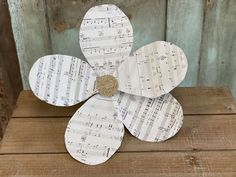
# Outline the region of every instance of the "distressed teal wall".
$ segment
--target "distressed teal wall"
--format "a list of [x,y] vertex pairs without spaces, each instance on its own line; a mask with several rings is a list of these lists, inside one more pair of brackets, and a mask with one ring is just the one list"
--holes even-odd
[[47,54],[58,53],[72,55],[82,59],[85,59],[81,52],[78,41],[80,23],[84,15],[89,8],[96,5],[106,3],[112,3],[117,5],[127,14],[134,28],[134,44],[133,51],[145,44],[158,40],[164,40],[173,42],[182,48],[186,54],[189,62],[189,68],[186,78],[180,86],[194,86],[198,85],[213,86],[228,86],[236,98],[236,4],[236,0],[135,0],[45,0],[8,0],[12,21],[13,30],[16,43],[23,81],[25,89],[29,89],[27,76],[30,68],[37,58]]

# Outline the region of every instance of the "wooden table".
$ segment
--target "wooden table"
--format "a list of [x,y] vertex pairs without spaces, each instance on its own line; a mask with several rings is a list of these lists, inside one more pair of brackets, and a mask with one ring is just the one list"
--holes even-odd
[[7,128],[5,136],[0,145],[0,176],[46,176],[51,177],[66,176],[75,176],[86,177],[90,176],[111,177],[111,176],[120,177],[134,176],[136,177],[163,176],[174,177],[179,176],[183,177],[200,176],[236,176],[236,105],[228,89],[226,88],[176,88],[172,93],[183,106],[185,117],[183,126],[179,133],[173,138],[163,143],[148,143],[137,140],[126,131],[122,145],[118,151],[110,160],[103,164],[95,166],[90,166],[82,164],[72,159],[66,151],[64,144],[64,132],[68,121],[73,114],[78,109],[79,105],[67,108],[54,107],[40,101],[33,95],[31,91],[23,91],[20,95],[11,120]]

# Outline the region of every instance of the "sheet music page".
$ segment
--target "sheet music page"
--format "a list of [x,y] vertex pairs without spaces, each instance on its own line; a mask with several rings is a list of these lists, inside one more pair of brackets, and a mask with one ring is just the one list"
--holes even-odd
[[77,160],[83,163],[93,165],[99,164],[109,159],[116,151],[119,148],[124,135],[124,127],[121,121],[117,117],[111,98],[103,97],[99,95],[95,95],[86,102],[73,116],[70,120],[67,126],[65,134],[65,141],[66,147],[71,156]]
[[144,46],[139,49],[130,57],[124,60],[124,61],[118,68],[118,72],[113,75],[118,78],[119,90],[128,93],[136,95],[154,98],[166,93],[167,93],[177,86],[184,78],[186,74],[187,70],[187,59],[185,55],[181,49],[175,45],[168,42],[161,41],[157,41]]
[[30,71],[29,78],[29,82],[32,90],[35,95],[40,99],[50,104],[58,106],[70,106],[78,103],[86,99],[97,92],[95,86],[95,82],[97,75],[87,63],[75,57],[63,55],[49,55],[41,58],[36,61],[32,67]]
[[152,99],[139,96],[136,96],[120,92],[114,96],[113,100],[115,108],[118,113],[119,117],[122,121],[127,129],[129,130],[131,134],[139,139],[144,141],[157,142],[163,141],[170,138],[176,134],[182,126],[183,118],[183,113],[181,105],[178,102],[171,94],[166,94],[157,98]]
[[[166,140],[175,135],[181,128],[183,121],[183,110],[179,103],[169,92],[178,85],[185,77],[187,70],[187,59],[183,51],[177,46],[168,42],[158,41],[149,44],[138,49],[133,55],[129,56],[132,48],[133,38],[133,30],[128,18],[117,6],[108,4],[93,7],[86,13],[80,27],[80,46],[83,53],[90,64],[75,57],[64,55],[49,55],[38,59],[32,67],[29,74],[29,80],[30,86],[34,94],[40,99],[50,104],[58,106],[70,106],[85,100],[91,96],[93,96],[77,110],[68,123],[65,133],[65,146],[70,155],[75,159],[85,164],[94,165],[102,163],[106,161],[117,151],[121,144],[124,134],[124,124],[131,134],[141,140],[151,142],[158,142]],[[97,76],[112,75],[103,77],[102,82],[97,81],[103,87],[96,87],[96,82]],[[112,97],[104,97],[99,94],[98,89],[101,94],[110,91],[109,95],[116,94]],[[116,93],[118,84],[119,91]]]
[[85,57],[96,73],[101,76],[101,75],[112,74],[120,64],[130,53],[132,48],[133,38],[133,30],[130,22],[128,18],[117,6],[109,4],[105,4],[91,8],[85,15],[80,27],[80,46],[83,53]]

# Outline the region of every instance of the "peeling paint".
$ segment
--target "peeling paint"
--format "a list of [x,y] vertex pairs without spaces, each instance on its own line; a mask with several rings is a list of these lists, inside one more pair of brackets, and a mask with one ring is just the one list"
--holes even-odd
[[227,0],[223,1],[205,0],[207,1],[183,0],[176,2],[176,0],[161,0],[63,0],[22,0],[18,1],[12,0],[8,0],[12,21],[13,32],[16,43],[22,78],[24,84],[24,88],[28,89],[28,73],[31,66],[37,58],[49,53],[58,53],[72,55],[85,60],[79,46],[79,27],[84,15],[88,9],[94,6],[106,3],[111,3],[117,5],[129,18],[132,24],[134,32],[134,38],[133,51],[144,45],[157,40],[167,40],[181,46],[189,59],[189,68],[187,76],[181,86],[208,85],[208,86],[221,85],[228,85],[231,89],[234,96],[236,97],[236,76],[235,72],[236,64],[235,36],[236,18],[236,1]]
[[[77,28],[79,28],[81,22],[83,17],[87,10],[93,6],[94,6],[106,3],[113,3],[115,4],[123,10],[129,18],[131,20],[136,11],[139,10],[144,7],[144,6],[148,1],[141,0],[137,1],[127,1],[123,0],[114,2],[115,1],[97,0],[50,0],[46,2],[49,10],[50,17],[52,20],[53,25],[53,29],[60,33],[68,29]],[[152,3],[147,3],[150,4]]]
[[53,26],[54,27],[54,31],[55,30],[60,33],[60,32],[64,32],[65,30],[75,28],[76,27],[76,23],[72,21],[73,22],[60,21],[56,21]]

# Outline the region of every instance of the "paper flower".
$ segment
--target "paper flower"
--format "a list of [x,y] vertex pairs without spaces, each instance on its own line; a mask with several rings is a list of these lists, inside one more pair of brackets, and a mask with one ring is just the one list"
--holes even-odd
[[133,41],[133,29],[127,16],[115,5],[106,4],[93,7],[86,13],[80,27],[80,46],[84,55],[89,63],[87,63],[75,57],[63,55],[53,55],[45,56],[37,60],[31,69],[29,76],[29,83],[34,94],[40,99],[50,104],[58,106],[71,106],[88,99],[71,118],[67,126],[65,134],[65,144],[68,151],[73,158],[83,163],[93,165],[102,163],[109,159],[117,150],[121,144],[124,134],[124,124],[131,134],[141,140],[152,142],[160,142],[172,137],[178,132],[182,124],[183,118],[183,112],[181,106],[178,102],[169,92],[179,84],[184,79],[187,69],[187,60],[182,50],[174,44],[162,41],[157,41],[142,47],[130,55]]

